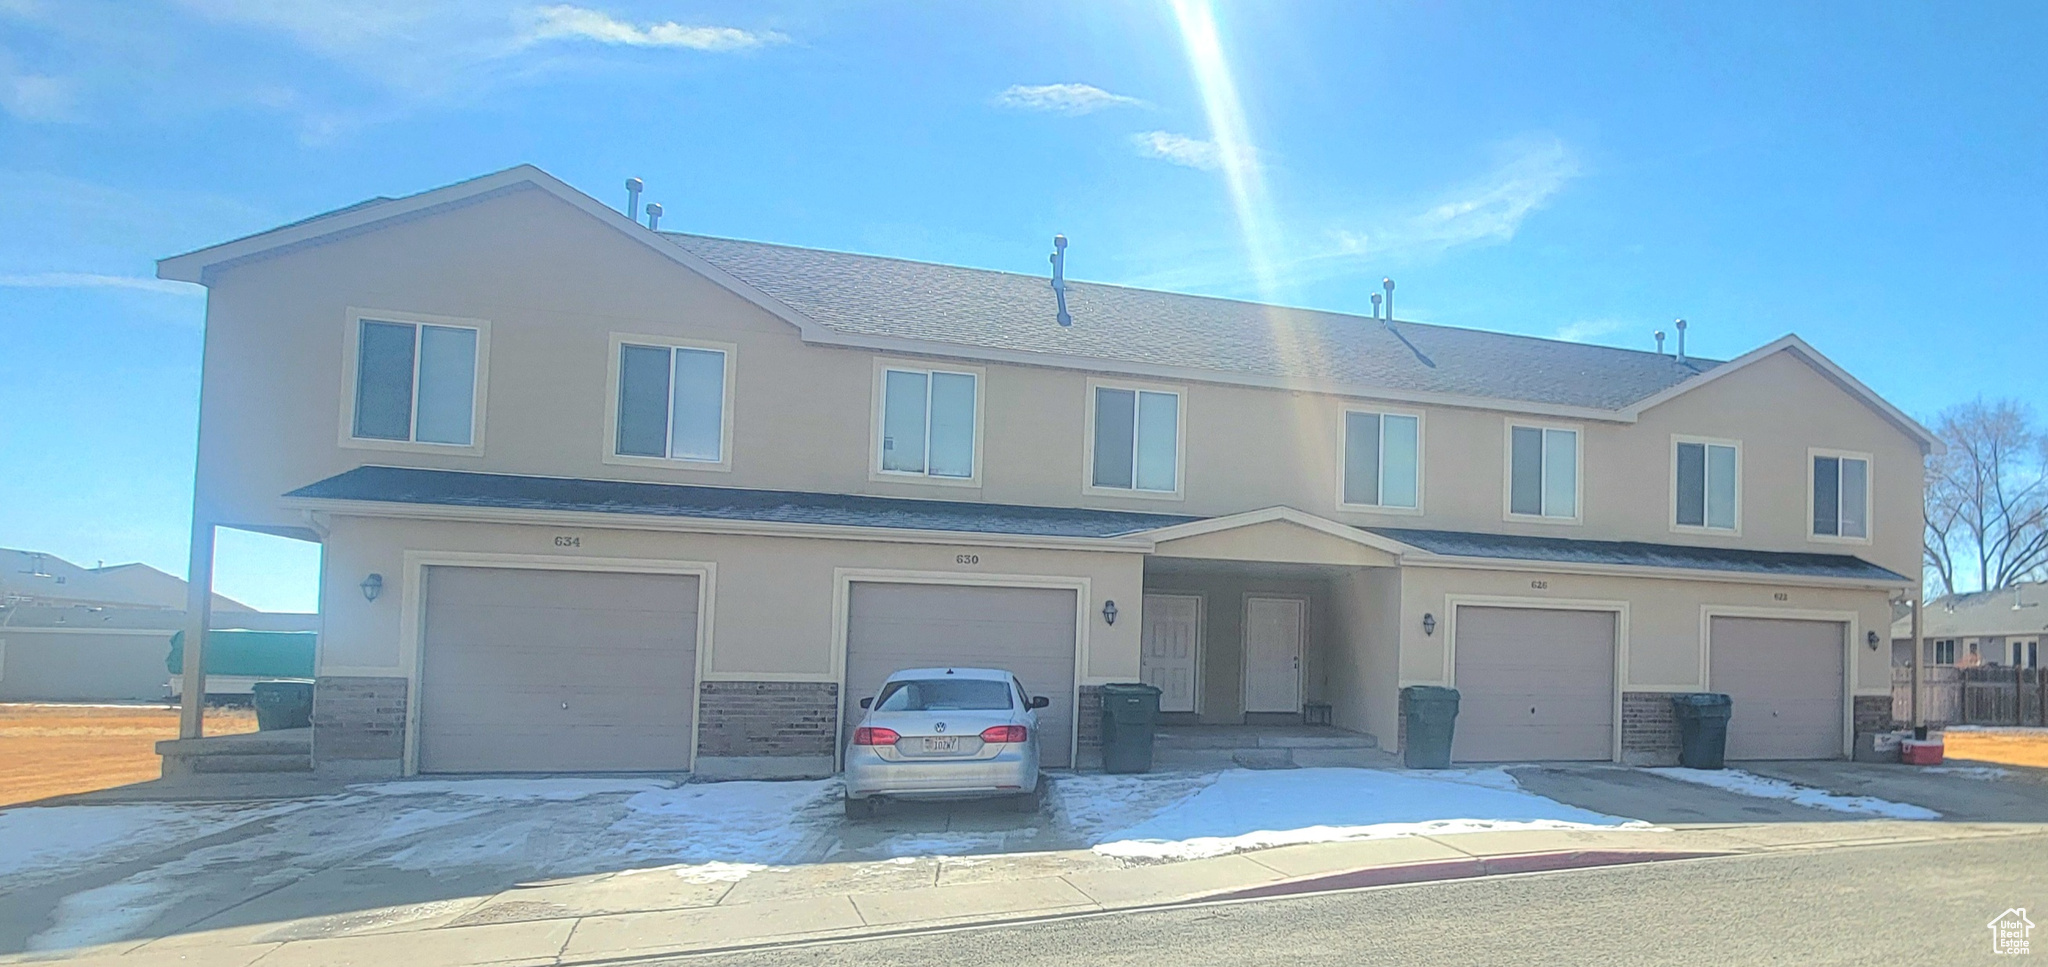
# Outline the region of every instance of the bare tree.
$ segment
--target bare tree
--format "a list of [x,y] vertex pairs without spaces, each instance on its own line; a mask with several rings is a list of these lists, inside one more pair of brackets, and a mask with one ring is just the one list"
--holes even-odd
[[1947,453],[1931,458],[1927,466],[1925,557],[1927,567],[1946,595],[1955,593],[1973,577],[1978,590],[1999,589],[2040,574],[2048,567],[2048,439],[2027,406],[2014,400],[1985,401],[1981,399],[1944,409],[1936,421],[1935,432],[1947,445]]

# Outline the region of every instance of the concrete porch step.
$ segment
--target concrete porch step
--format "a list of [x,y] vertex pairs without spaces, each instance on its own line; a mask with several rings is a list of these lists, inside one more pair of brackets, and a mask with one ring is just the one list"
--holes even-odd
[[1155,738],[1155,752],[1164,750],[1315,749],[1373,749],[1379,746],[1373,735],[1328,727],[1190,726],[1160,727]]
[[167,776],[205,773],[292,772],[311,771],[311,729],[289,729],[264,732],[159,741],[155,749],[162,758],[162,775]]

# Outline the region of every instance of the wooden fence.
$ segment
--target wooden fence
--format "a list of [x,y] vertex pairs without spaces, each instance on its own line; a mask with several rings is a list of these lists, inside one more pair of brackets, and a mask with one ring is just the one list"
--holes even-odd
[[[2043,670],[1999,667],[1960,668],[1945,666],[1931,666],[1923,669],[1922,709],[1925,722],[1931,726],[1962,725],[2048,725],[2048,679]],[[1912,721],[1910,667],[1893,667],[1893,719],[1904,724]]]

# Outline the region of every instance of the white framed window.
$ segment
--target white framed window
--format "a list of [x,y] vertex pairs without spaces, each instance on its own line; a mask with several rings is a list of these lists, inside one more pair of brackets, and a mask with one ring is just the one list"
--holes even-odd
[[1169,387],[1089,381],[1086,427],[1088,454],[1084,493],[1177,499],[1182,496],[1184,421],[1182,417],[1183,390]]
[[1938,639],[1930,642],[1930,662],[1935,665],[1942,665],[1951,666],[1956,664],[1956,639]]
[[1870,512],[1872,492],[1871,458],[1869,454],[1812,448],[1809,452],[1810,487],[1810,540],[1869,544],[1871,524]]
[[729,344],[615,333],[610,340],[605,462],[657,466],[685,469],[730,470],[734,346]]
[[915,479],[927,482],[972,486],[979,484],[983,372],[977,368],[938,368],[879,360],[876,369],[874,452],[871,475],[875,479]]
[[1506,458],[1506,515],[1511,519],[1531,519],[1562,523],[1580,522],[1582,452],[1580,428],[1573,426],[1543,425],[1510,420],[1507,425]]
[[1409,513],[1421,511],[1421,414],[1346,408],[1341,415],[1343,465],[1341,473],[1339,501],[1340,506]]
[[1671,500],[1673,530],[1717,532],[1740,534],[1740,477],[1741,447],[1738,441],[1695,437],[1673,436]]
[[481,448],[489,327],[486,321],[352,308],[348,313],[345,337],[345,387],[340,438],[342,445],[357,448],[475,451]]

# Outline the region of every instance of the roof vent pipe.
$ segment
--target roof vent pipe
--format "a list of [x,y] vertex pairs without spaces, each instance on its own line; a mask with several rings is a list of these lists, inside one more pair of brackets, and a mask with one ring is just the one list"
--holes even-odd
[[1687,324],[1683,318],[1676,320],[1675,325],[1677,331],[1676,360],[1682,363],[1686,361],[1685,339]]
[[1056,234],[1053,241],[1055,251],[1050,257],[1052,272],[1051,286],[1055,293],[1057,304],[1056,320],[1062,327],[1071,325],[1071,317],[1068,311],[1066,301],[1066,285],[1064,279],[1064,253],[1069,242],[1063,234]]
[[637,222],[638,216],[639,201],[644,185],[641,179],[635,177],[627,179],[625,186],[628,192],[628,202],[625,208],[625,213]]
[[658,230],[658,224],[663,212],[662,204],[649,202],[646,206],[647,226],[652,230]]
[[1372,317],[1378,320],[1381,316],[1381,310],[1382,296],[1378,293],[1373,293],[1370,297],[1372,308]]
[[1385,295],[1385,320],[1390,321],[1394,320],[1394,311],[1393,307],[1395,283],[1391,278],[1383,278],[1382,284]]
[[1654,334],[1656,345],[1656,351],[1659,355],[1663,355],[1664,351],[1664,344],[1666,337],[1666,333],[1662,330],[1656,330]]

